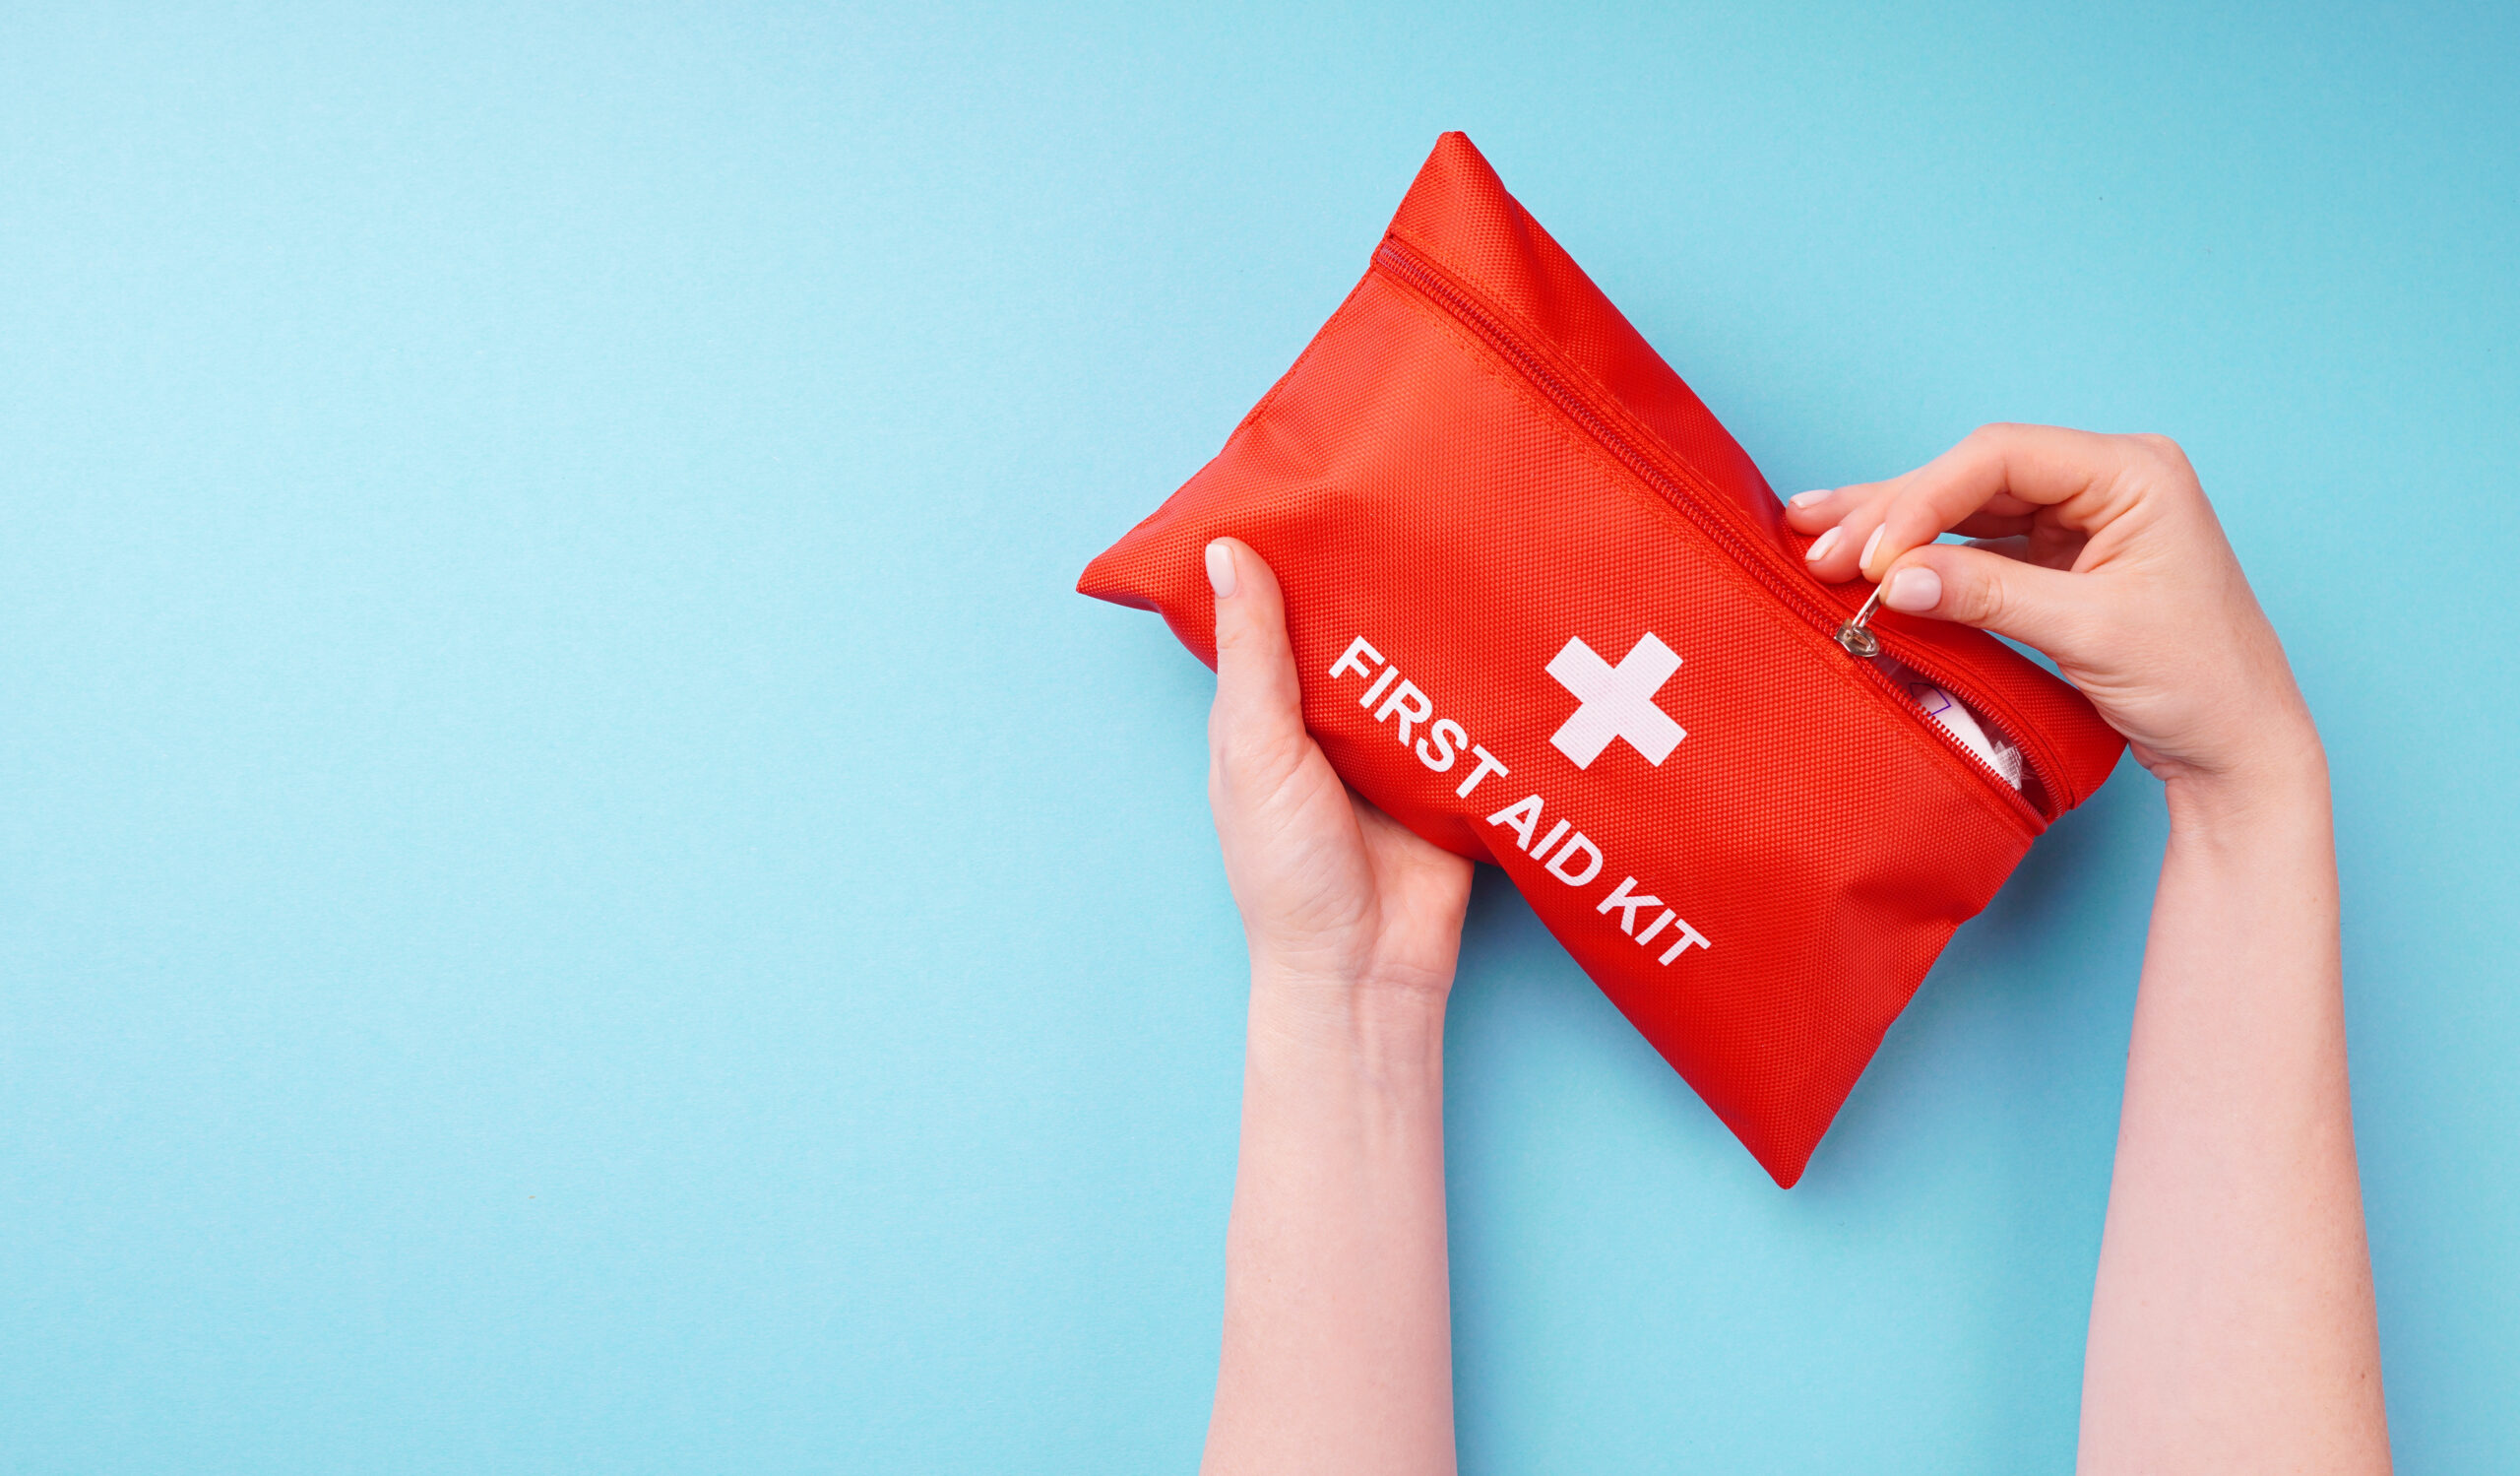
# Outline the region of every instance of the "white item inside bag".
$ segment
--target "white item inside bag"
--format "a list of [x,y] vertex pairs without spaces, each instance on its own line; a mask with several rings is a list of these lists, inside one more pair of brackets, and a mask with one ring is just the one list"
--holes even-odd
[[2018,792],[2023,786],[2023,757],[2019,749],[1988,729],[1976,714],[1954,696],[1885,654],[1874,658],[1876,664],[1916,701],[1923,713],[1955,740],[1981,759]]

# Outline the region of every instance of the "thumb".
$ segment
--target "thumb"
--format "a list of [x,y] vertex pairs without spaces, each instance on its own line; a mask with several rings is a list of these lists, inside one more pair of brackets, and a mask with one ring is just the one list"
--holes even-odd
[[1882,606],[1893,610],[1974,626],[2025,643],[2061,662],[2075,659],[2090,627],[2088,576],[2055,570],[1968,545],[1929,544],[1910,551],[1884,576],[1881,593]]
[[1286,626],[1282,590],[1270,566],[1240,540],[1219,539],[1208,545],[1203,555],[1215,599],[1218,685],[1210,721],[1212,758],[1220,778],[1236,785],[1271,786],[1300,759],[1310,739],[1303,726],[1300,685]]

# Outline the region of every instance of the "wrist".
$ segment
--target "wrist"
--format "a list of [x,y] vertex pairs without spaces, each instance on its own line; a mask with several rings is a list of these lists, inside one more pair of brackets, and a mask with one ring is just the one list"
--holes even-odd
[[2300,730],[2272,738],[2244,761],[2210,771],[2183,771],[2166,779],[2165,790],[2174,835],[2208,842],[2330,824],[2329,779],[2323,746],[2305,719]]
[[1253,1053],[1298,1059],[1318,1067],[1360,1070],[1381,1078],[1439,1071],[1447,991],[1441,987],[1414,987],[1378,981],[1324,977],[1254,960],[1248,1025]]

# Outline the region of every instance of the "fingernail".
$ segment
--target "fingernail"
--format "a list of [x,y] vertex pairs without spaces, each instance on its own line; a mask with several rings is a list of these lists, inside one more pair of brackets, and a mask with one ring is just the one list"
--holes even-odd
[[1912,566],[1894,572],[1882,591],[1882,604],[1895,610],[1920,613],[1930,611],[1941,601],[1942,589],[1938,574],[1929,567]]
[[1867,568],[1886,529],[1886,525],[1876,527],[1864,545],[1858,559],[1858,567]]
[[1790,506],[1797,509],[1813,506],[1831,496],[1831,490],[1826,488],[1805,491],[1795,495],[1789,501]]
[[1205,550],[1206,570],[1214,593],[1218,599],[1228,599],[1234,595],[1236,587],[1236,573],[1231,551],[1222,540],[1207,544]]
[[1826,556],[1842,542],[1843,529],[1832,526],[1816,539],[1805,553],[1806,561],[1816,561]]

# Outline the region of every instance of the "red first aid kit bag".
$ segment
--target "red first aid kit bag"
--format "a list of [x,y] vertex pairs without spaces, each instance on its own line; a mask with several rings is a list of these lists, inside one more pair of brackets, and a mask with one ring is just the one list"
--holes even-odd
[[1281,578],[1309,729],[1347,782],[1430,843],[1503,867],[1554,936],[1783,1187],[1794,1184],[1883,1037],[1959,923],[1980,912],[2048,823],[2094,793],[2114,766],[2122,741],[2074,689],[1987,634],[1886,612],[1842,644],[1837,634],[1872,587],[1818,584],[1753,462],[1561,248],[1513,200],[1467,137],[1441,138],[1352,292],[1208,466],[1084,571],[1082,593],[1160,612],[1183,643],[1213,666],[1214,608],[1202,550],[1221,535],[1246,541]]

